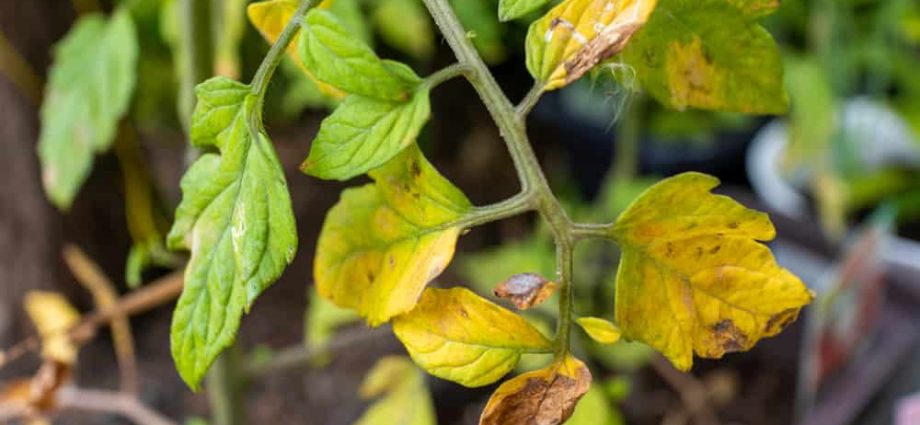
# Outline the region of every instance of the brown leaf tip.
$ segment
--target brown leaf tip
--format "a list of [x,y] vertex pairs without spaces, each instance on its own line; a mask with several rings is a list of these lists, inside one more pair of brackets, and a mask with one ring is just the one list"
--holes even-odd
[[[557,364],[555,368],[530,372],[503,384],[496,392],[486,407],[480,420],[480,425],[520,424],[555,425],[564,423],[572,414],[578,402],[590,387],[592,378],[589,369],[577,360],[569,364]],[[570,366],[574,366],[574,370],[564,371]],[[525,380],[522,386],[517,380]]]
[[497,286],[493,291],[496,297],[510,300],[517,308],[522,310],[531,308],[543,302],[558,289],[558,284],[536,273],[520,273],[512,276]]

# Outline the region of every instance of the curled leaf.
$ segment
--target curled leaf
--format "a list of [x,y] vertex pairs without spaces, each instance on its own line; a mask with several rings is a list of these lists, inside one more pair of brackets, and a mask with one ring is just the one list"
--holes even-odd
[[584,363],[567,354],[564,359],[558,361],[546,368],[522,374],[502,384],[491,396],[480,418],[480,425],[528,424],[555,425],[564,423],[572,414],[580,398],[588,392],[592,379],[590,372]]
[[54,292],[38,291],[33,291],[26,294],[24,305],[26,312],[36,328],[41,338],[42,348],[42,355],[45,359],[67,365],[71,365],[75,362],[77,354],[77,348],[70,339],[69,330],[79,322],[79,314],[63,295]]
[[576,320],[576,321],[592,339],[602,344],[613,344],[620,340],[622,333],[620,329],[615,324],[603,319],[595,317],[583,317]]
[[656,6],[658,0],[565,0],[530,26],[526,40],[527,58],[527,67],[533,77],[543,84],[545,90],[558,89],[576,80],[598,64],[623,50],[635,32],[643,26]]
[[498,297],[510,300],[517,308],[522,310],[531,308],[542,303],[554,293],[558,288],[558,284],[545,278],[539,274],[533,273],[515,274],[497,286],[494,290],[494,294]]
[[708,358],[720,358],[725,352],[747,351],[761,338],[776,335],[796,318],[800,309],[811,301],[813,295],[797,277],[776,263],[769,249],[758,241],[770,241],[776,233],[766,214],[746,208],[730,198],[709,193],[720,182],[714,177],[698,173],[685,173],[662,181],[648,189],[619,217],[612,229],[612,235],[621,245],[622,255],[617,275],[615,317],[625,336],[645,343],[662,352],[678,369],[687,370],[691,367],[693,354]]
[[412,310],[426,284],[439,275],[452,259],[460,228],[450,224],[463,216],[472,207],[467,198],[426,160],[417,146],[412,145],[384,166],[369,173],[376,183],[344,191],[338,204],[329,211],[320,234],[314,268],[317,289],[320,295],[341,307],[353,309],[372,326],[380,325],[395,316]]
[[427,288],[414,310],[394,319],[393,326],[394,333],[401,340],[416,363],[431,374],[470,387],[482,386],[494,382],[512,370],[523,352],[544,352],[550,348],[551,342],[523,318],[479,296],[467,289],[458,287],[449,289]]

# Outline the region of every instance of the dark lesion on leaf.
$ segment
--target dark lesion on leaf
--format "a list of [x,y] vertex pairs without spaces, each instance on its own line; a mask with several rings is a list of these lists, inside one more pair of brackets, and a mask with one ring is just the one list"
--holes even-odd
[[771,317],[767,322],[763,331],[768,335],[775,335],[781,331],[789,325],[797,318],[799,310],[798,308],[789,308]]
[[721,346],[725,353],[744,351],[750,346],[749,341],[747,336],[736,326],[732,320],[725,319],[718,322],[711,327],[712,332],[718,345]]
[[572,414],[578,401],[588,390],[591,380],[591,373],[585,368],[578,368],[575,379],[555,372],[549,380],[537,377],[528,378],[524,386],[518,391],[506,397],[501,403],[498,409],[487,411],[481,419],[480,425],[519,424],[541,424],[554,425],[564,423]]
[[[632,36],[643,24],[637,23],[627,23],[606,28],[587,44],[570,60],[564,63],[566,74],[565,83],[568,84],[578,79],[598,64],[622,51]],[[551,29],[555,26],[551,24]]]

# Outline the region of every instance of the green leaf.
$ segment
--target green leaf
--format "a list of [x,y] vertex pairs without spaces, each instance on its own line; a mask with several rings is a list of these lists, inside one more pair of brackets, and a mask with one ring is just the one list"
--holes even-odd
[[733,0],[660,0],[658,7],[649,21],[624,50],[623,57],[628,65],[634,67],[645,89],[660,102],[669,107],[682,110],[688,107],[758,114],[778,114],[786,111],[788,102],[783,85],[782,66],[778,49],[770,34],[756,22],[758,18],[773,10],[780,2],[764,0],[753,1]]
[[176,212],[176,220],[167,240],[172,249],[191,249],[191,257],[185,271],[185,286],[174,313],[171,333],[172,353],[180,375],[194,389],[217,355],[233,342],[243,312],[248,311],[258,295],[274,282],[293,258],[297,244],[295,223],[284,175],[270,141],[261,128],[254,128],[251,120],[257,99],[249,86],[218,76],[200,84],[196,90],[198,100],[192,120],[191,138],[194,145],[203,148],[216,148],[220,153],[205,153],[191,166],[182,180],[183,199]]
[[415,362],[432,375],[455,382],[468,387],[478,387],[495,382],[514,368],[523,352],[545,352],[551,348],[552,343],[522,317],[479,296],[466,288],[458,287],[449,289],[427,288],[414,310],[393,319],[393,331],[406,347]]
[[313,9],[307,15],[303,24],[298,45],[300,56],[306,66],[317,79],[351,94],[393,101],[402,101],[407,99],[411,90],[420,83],[420,79],[413,74],[409,75],[402,72],[396,72],[382,60],[366,45],[349,32],[337,17],[328,11]]
[[608,399],[603,390],[597,385],[593,385],[578,402],[571,417],[567,420],[566,425],[623,425],[624,421],[620,414],[613,406],[612,401]]
[[311,146],[310,154],[302,166],[302,170],[311,175],[325,179],[346,180],[383,165],[416,140],[421,129],[430,117],[429,88],[425,84],[419,88],[408,102],[394,102],[353,95],[346,98],[333,114],[324,120],[317,136]]
[[501,21],[508,21],[522,17],[538,9],[546,4],[550,0],[500,0],[499,5],[498,16]]
[[97,14],[86,15],[80,18],[68,34],[54,47],[54,62],[50,70],[44,101],[41,107],[41,128],[38,145],[38,151],[42,166],[42,179],[47,196],[59,209],[68,209],[81,186],[90,173],[95,154],[109,150],[115,137],[118,122],[128,109],[135,86],[138,49],[136,30],[129,11],[120,8],[109,19]]
[[507,53],[503,39],[504,33],[504,28],[497,19],[491,0],[450,0],[450,4],[464,28],[468,30],[468,35],[485,62],[491,64],[497,63],[505,59]]
[[435,37],[433,27],[427,11],[423,6],[420,0],[377,0],[373,15],[373,19],[383,40],[390,45],[416,59],[429,59],[434,52],[434,43]]
[[366,399],[381,397],[375,401],[354,425],[377,425],[381,424],[396,425],[436,425],[436,418],[432,399],[425,382],[424,377],[417,367],[408,359],[402,356],[388,356],[379,360],[372,370],[368,373],[359,391],[360,395]]
[[428,163],[415,144],[384,166],[369,173],[376,183],[344,191],[340,200],[328,213],[319,237],[314,272],[316,284],[320,295],[339,306],[355,310],[374,327],[414,308],[426,284],[439,275],[451,260],[461,228],[453,224],[471,209],[468,199]]

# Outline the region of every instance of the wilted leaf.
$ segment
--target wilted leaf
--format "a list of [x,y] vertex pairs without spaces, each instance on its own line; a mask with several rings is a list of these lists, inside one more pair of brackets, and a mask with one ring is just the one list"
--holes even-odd
[[54,292],[32,291],[26,294],[24,305],[26,311],[37,330],[42,342],[42,355],[45,359],[71,366],[76,360],[77,348],[70,339],[69,330],[79,322],[79,314],[63,295]]
[[514,275],[501,283],[494,290],[494,294],[498,297],[508,299],[519,309],[524,310],[540,304],[552,295],[558,288],[558,284],[548,280],[539,274],[533,273],[523,273]]
[[551,343],[523,318],[477,295],[468,289],[458,287],[449,289],[427,288],[413,311],[394,319],[393,328],[395,334],[401,340],[416,363],[432,375],[470,387],[487,385],[499,379],[512,370],[523,352],[544,352],[550,349]]
[[61,209],[68,209],[76,194],[91,170],[95,154],[109,149],[116,134],[118,122],[128,109],[135,86],[138,49],[135,27],[128,10],[120,8],[109,19],[97,14],[86,15],[80,18],[68,34],[54,47],[54,61],[50,69],[44,102],[41,107],[41,131],[39,136],[38,151],[42,166],[42,179],[48,198]]
[[812,300],[812,295],[797,277],[777,265],[769,249],[758,241],[770,241],[776,233],[766,214],[745,208],[730,198],[709,193],[719,183],[716,178],[698,173],[684,173],[655,184],[635,201],[617,220],[611,233],[623,248],[616,283],[616,321],[627,338],[647,343],[661,352],[680,370],[691,368],[693,353],[705,358],[720,358],[724,353],[748,350],[761,338],[775,335],[796,318],[800,309]]
[[256,101],[249,86],[217,76],[201,84],[196,89],[198,100],[192,122],[191,137],[193,145],[218,149],[219,153],[204,153],[188,170],[181,182],[183,195],[168,242],[172,249],[191,249],[191,257],[185,271],[185,285],[173,316],[171,339],[173,356],[180,374],[193,389],[219,353],[233,342],[243,312],[248,311],[259,294],[274,282],[293,258],[297,247],[297,235],[290,198],[282,169],[270,141],[261,128],[253,128],[251,118]]
[[434,51],[434,31],[427,11],[419,0],[378,0],[373,11],[373,19],[383,40],[390,45],[416,59],[428,59]]
[[548,0],[500,0],[499,5],[498,14],[500,21],[508,21],[522,17],[538,9],[550,1]]
[[383,165],[416,140],[419,133],[430,117],[429,88],[423,84],[407,102],[397,102],[352,95],[347,97],[334,113],[323,121],[318,134],[311,145],[310,154],[300,168],[306,173],[324,179],[346,180]]
[[384,396],[371,405],[355,425],[377,425],[381,424],[396,425],[436,425],[436,420],[433,404],[423,376],[415,365],[405,357],[399,356],[389,356],[381,359],[367,375],[359,391],[361,396],[367,399]]
[[642,27],[656,6],[658,0],[565,0],[530,26],[526,41],[527,67],[533,77],[543,84],[544,90],[553,90],[567,85],[579,78],[599,63],[620,52],[627,44],[635,32]]
[[300,57],[305,65],[316,78],[347,93],[373,98],[394,101],[406,101],[413,90],[421,80],[413,73],[407,73],[400,69],[396,70],[378,57],[371,48],[352,35],[331,12],[313,8],[306,16],[301,28],[300,38],[297,47]]
[[480,418],[480,425],[528,424],[555,425],[564,423],[572,414],[578,401],[590,388],[592,379],[590,371],[582,362],[569,354],[563,359],[546,368],[520,375],[502,384],[491,396]]
[[453,257],[455,243],[462,229],[451,225],[471,208],[469,201],[458,189],[440,175],[416,147],[412,145],[384,166],[369,173],[376,183],[345,190],[338,204],[329,211],[319,237],[314,270],[316,285],[320,295],[340,306],[355,310],[373,326],[384,323],[394,316],[407,312],[414,307],[425,285],[440,274]]
[[784,112],[788,105],[783,83],[782,70],[778,48],[769,33],[756,22],[757,18],[771,11],[779,5],[779,1],[703,0],[660,0],[659,6],[646,25],[622,53],[626,63],[634,68],[645,89],[660,102],[670,107],[681,110],[689,107],[749,113],[772,114]]
[[609,321],[595,317],[583,317],[576,320],[576,321],[592,339],[602,344],[612,344],[618,342],[622,334],[618,327]]

